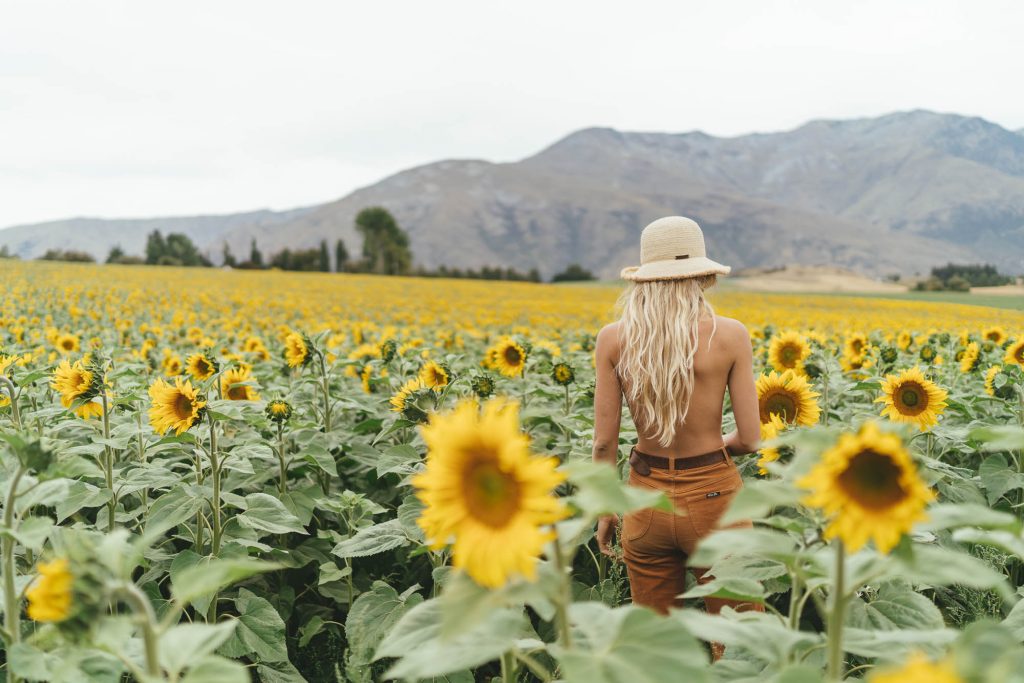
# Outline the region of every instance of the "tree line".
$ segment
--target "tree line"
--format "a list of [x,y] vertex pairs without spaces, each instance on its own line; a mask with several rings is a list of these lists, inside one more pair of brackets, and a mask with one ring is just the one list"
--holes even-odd
[[[369,273],[374,274],[541,282],[537,268],[524,273],[510,267],[484,266],[478,269],[441,266],[435,269],[414,267],[409,238],[389,211],[380,207],[371,207],[360,211],[355,220],[355,228],[363,240],[361,254],[357,257],[352,256],[342,238],[335,241],[332,254],[327,240],[321,240],[317,247],[300,249],[284,248],[266,257],[253,237],[247,258],[238,258],[224,242],[221,255],[221,265],[233,268],[252,270],[274,268],[289,271]],[[139,264],[194,267],[213,267],[213,263],[186,234],[174,232],[165,235],[157,229],[148,234],[143,255],[129,255],[118,245],[111,248],[105,263],[129,265]],[[51,249],[40,258],[44,260],[95,262],[94,256],[85,252]],[[553,282],[594,279],[592,274],[576,263],[553,277]]]

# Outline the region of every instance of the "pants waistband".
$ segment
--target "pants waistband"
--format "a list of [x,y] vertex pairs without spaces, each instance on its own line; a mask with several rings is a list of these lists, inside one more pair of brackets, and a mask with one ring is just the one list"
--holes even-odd
[[632,467],[640,474],[647,476],[652,468],[671,470],[689,469],[711,465],[721,462],[728,462],[728,449],[724,445],[718,449],[699,455],[671,459],[666,457],[647,454],[640,451],[633,447],[630,454],[629,461]]

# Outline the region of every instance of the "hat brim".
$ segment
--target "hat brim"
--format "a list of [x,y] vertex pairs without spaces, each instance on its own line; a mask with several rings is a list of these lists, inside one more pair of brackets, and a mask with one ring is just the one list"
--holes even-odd
[[624,268],[619,275],[622,279],[641,282],[652,281],[683,279],[713,274],[722,275],[728,275],[732,267],[721,264],[706,257],[694,257],[686,259],[653,261],[643,265]]

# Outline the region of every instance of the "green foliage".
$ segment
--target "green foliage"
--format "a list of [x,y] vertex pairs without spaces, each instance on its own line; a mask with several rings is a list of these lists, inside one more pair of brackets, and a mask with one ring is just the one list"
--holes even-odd
[[145,252],[145,263],[151,265],[190,266],[199,266],[208,267],[212,265],[210,261],[200,253],[198,249],[188,236],[181,233],[169,233],[165,238],[159,230],[155,230],[147,236]]
[[391,275],[402,275],[409,272],[412,262],[408,236],[398,225],[393,216],[383,207],[370,207],[360,211],[355,220],[355,228],[363,237],[362,253],[364,261],[363,269],[371,273]]
[[575,263],[568,266],[565,270],[555,274],[552,278],[551,282],[561,282],[584,281],[594,280],[595,278],[591,272],[585,269],[580,265]]

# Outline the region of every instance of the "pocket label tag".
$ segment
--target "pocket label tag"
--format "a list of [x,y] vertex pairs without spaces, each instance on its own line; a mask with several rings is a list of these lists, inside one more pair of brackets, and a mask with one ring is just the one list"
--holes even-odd
[[706,498],[713,498],[717,497],[721,495],[721,492],[715,491],[717,492],[713,492],[706,494]]

